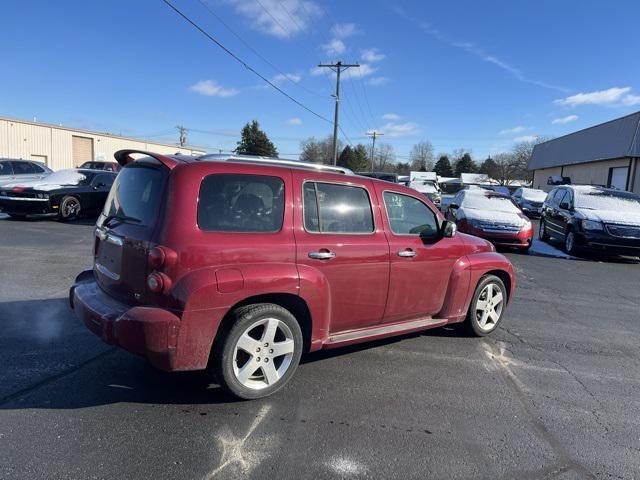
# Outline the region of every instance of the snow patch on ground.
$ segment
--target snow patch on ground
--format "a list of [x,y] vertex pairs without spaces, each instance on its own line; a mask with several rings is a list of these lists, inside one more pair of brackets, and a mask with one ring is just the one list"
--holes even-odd
[[365,473],[367,469],[366,466],[361,463],[343,456],[338,456],[330,459],[326,464],[327,467],[336,473],[342,476],[353,475],[360,475]]
[[531,246],[529,250],[529,254],[534,255],[546,256],[553,257],[571,259],[578,258],[567,254],[561,250],[548,243],[542,241],[536,238],[534,238]]

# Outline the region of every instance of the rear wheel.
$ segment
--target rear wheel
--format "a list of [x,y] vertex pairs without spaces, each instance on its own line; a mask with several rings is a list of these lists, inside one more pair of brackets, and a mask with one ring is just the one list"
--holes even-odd
[[223,388],[232,394],[243,399],[254,399],[268,396],[283,387],[293,375],[301,357],[303,344],[302,332],[296,318],[287,310],[275,304],[258,304],[240,308],[236,313],[236,320],[226,335],[215,347],[212,367],[214,376]]
[[495,330],[502,319],[505,310],[507,299],[507,293],[505,285],[500,278],[494,275],[485,275],[480,281],[477,286],[469,308],[465,322],[466,330],[471,334],[477,336],[486,336]]
[[541,217],[540,222],[538,236],[540,240],[544,242],[548,242],[550,238],[549,235],[546,230],[546,222]]
[[81,205],[79,199],[73,196],[67,196],[62,199],[60,204],[58,218],[63,221],[67,221],[75,219],[79,216],[81,209]]

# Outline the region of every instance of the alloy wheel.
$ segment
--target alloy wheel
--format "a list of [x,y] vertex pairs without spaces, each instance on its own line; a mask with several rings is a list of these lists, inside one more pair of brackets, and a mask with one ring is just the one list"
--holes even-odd
[[493,330],[497,325],[501,317],[504,305],[504,299],[501,288],[496,283],[488,283],[483,289],[478,297],[475,307],[475,315],[477,320],[478,326],[482,331],[487,332]]
[[234,348],[233,357],[233,371],[236,378],[243,386],[256,390],[267,388],[277,383],[285,374],[291,365],[295,347],[294,337],[290,328],[281,320],[274,318],[263,318],[249,326],[238,339]]
[[80,204],[78,200],[73,197],[69,197],[64,200],[60,208],[62,217],[65,218],[71,218],[77,216],[80,210]]

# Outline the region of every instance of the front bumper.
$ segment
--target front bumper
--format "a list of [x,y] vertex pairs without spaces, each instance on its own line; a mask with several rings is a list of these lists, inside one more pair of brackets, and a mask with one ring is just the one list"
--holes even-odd
[[165,309],[139,306],[131,306],[118,301],[101,290],[96,281],[91,270],[87,270],[79,275],[70,290],[69,295],[71,306],[77,315],[92,332],[101,338],[105,343],[118,346],[132,353],[143,356],[154,366],[162,370],[171,371],[176,370],[176,353],[180,328],[180,319],[173,313]]
[[28,198],[28,199],[17,197],[0,196],[0,210],[7,214],[26,215],[38,215],[55,213],[48,199]]
[[497,233],[487,232],[479,228],[475,228],[468,225],[461,232],[470,234],[484,239],[489,241],[495,245],[500,246],[519,248],[530,248],[533,238],[533,229],[521,230],[519,232],[509,233]]
[[578,247],[594,252],[601,253],[607,255],[640,256],[640,239],[616,237],[604,231],[588,231],[579,233],[576,237]]

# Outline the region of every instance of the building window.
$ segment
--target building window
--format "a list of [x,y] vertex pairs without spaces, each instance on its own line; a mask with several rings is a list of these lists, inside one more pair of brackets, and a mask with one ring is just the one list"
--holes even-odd
[[621,190],[627,190],[628,182],[629,171],[629,167],[611,167],[609,171],[607,187],[613,188]]

